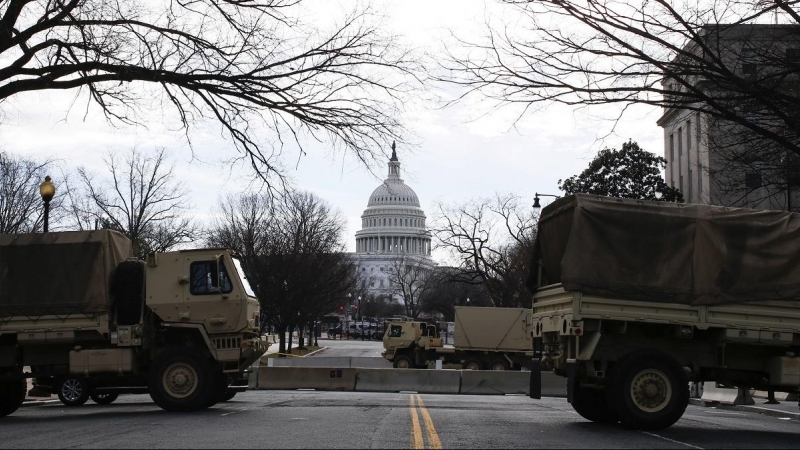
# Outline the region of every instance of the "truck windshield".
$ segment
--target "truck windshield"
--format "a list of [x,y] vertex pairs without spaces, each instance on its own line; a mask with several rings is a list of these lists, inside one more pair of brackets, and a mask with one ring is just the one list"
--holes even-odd
[[240,260],[236,258],[232,258],[235,267],[238,275],[243,285],[248,296],[256,297],[255,293],[249,283],[241,264]]

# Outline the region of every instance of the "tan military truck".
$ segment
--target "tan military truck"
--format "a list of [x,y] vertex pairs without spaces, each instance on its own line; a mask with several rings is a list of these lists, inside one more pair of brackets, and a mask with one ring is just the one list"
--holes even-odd
[[427,368],[435,366],[437,360],[442,360],[442,367],[460,368],[472,370],[519,370],[523,367],[530,367],[532,360],[532,339],[530,323],[530,310],[521,308],[456,307],[453,346],[444,344],[435,325],[420,321],[394,321],[389,323],[383,339],[384,349],[382,356],[393,363],[394,368]]
[[260,335],[258,301],[244,276],[240,261],[227,249],[190,250],[150,254],[145,262],[133,258],[130,239],[115,231],[98,231],[0,235],[0,417],[13,413],[21,404],[26,394],[26,378],[35,378],[37,388],[55,392],[66,405],[79,405],[92,395],[106,403],[120,393],[145,390],[161,408],[172,411],[191,411],[206,408],[230,396],[246,377],[246,370],[266,351],[267,345]]
[[577,194],[556,200],[541,212],[534,258],[540,263],[533,307],[535,361],[531,381],[531,397],[540,397],[540,360],[552,365],[556,374],[567,377],[568,400],[581,416],[595,422],[618,423],[634,429],[656,430],[672,426],[683,414],[689,400],[689,382],[709,381],[732,387],[794,393],[800,392],[800,227],[800,215],[795,213],[618,199]]

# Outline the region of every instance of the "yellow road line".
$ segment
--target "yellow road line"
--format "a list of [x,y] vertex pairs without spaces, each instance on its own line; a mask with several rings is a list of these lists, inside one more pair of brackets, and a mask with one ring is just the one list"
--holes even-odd
[[424,449],[424,442],[419,420],[415,406],[415,402],[414,395],[410,395],[410,409],[412,425],[412,435],[413,449]]
[[430,448],[435,449],[442,449],[441,442],[437,433],[430,415],[425,407],[421,397],[417,394],[417,402],[423,417],[427,431],[429,440]]

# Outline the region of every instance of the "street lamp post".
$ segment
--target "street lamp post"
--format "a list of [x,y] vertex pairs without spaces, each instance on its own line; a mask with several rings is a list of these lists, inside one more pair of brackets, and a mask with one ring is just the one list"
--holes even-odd
[[352,297],[352,293],[348,293],[346,296],[347,298],[347,302],[345,312],[345,321],[344,326],[342,330],[342,335],[343,335],[348,332],[348,339],[350,338],[349,334],[350,312],[350,301]]
[[365,332],[363,320],[363,312],[361,302],[361,296],[358,296],[358,303],[359,319],[361,327],[361,333],[360,331],[362,341],[364,340],[364,336]]
[[40,194],[43,200],[44,204],[44,215],[43,232],[48,232],[49,218],[49,204],[55,194],[56,190],[55,185],[51,181],[51,177],[46,176],[44,182],[41,183],[39,187]]
[[535,209],[540,209],[541,207],[539,200],[539,197],[545,196],[557,198],[560,198],[560,196],[549,194],[543,194],[535,193],[534,202],[532,206]]

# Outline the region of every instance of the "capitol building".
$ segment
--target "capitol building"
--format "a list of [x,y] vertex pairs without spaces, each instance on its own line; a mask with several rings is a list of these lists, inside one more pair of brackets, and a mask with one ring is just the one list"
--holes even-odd
[[405,184],[400,177],[400,164],[393,144],[392,156],[388,163],[388,176],[370,195],[367,206],[362,215],[362,227],[356,234],[356,252],[351,254],[359,276],[359,287],[366,292],[368,297],[377,297],[383,295],[391,295],[396,301],[402,301],[401,291],[396,285],[397,277],[390,276],[390,272],[398,268],[410,266],[424,273],[430,271],[435,265],[431,256],[431,233],[426,228],[426,216],[420,205],[419,199],[413,189]]

